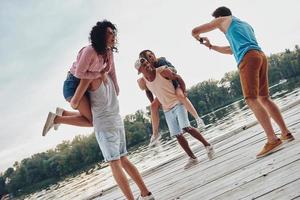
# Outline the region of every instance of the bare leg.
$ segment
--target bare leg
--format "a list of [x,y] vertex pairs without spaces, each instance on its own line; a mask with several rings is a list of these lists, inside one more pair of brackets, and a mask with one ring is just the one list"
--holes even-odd
[[71,111],[64,110],[62,114],[62,116],[77,116],[81,114],[79,112]]
[[268,97],[259,97],[258,99],[259,101],[262,105],[267,111],[269,114],[274,120],[280,128],[281,132],[282,135],[286,135],[290,132],[287,127],[284,121],[280,111],[277,105]]
[[206,140],[201,134],[201,133],[194,128],[192,127],[187,127],[189,128],[185,128],[184,130],[189,133],[195,138],[201,142],[205,147],[207,146],[211,146],[210,145]]
[[179,86],[176,90],[176,96],[178,100],[182,103],[187,110],[195,119],[199,118],[199,116],[196,110],[190,101],[183,93],[182,89]]
[[188,142],[182,134],[175,137],[177,137],[177,140],[183,149],[188,155],[190,157],[194,159],[196,158],[196,157],[190,148]]
[[130,162],[126,156],[122,157],[121,158],[121,163],[123,167],[127,173],[137,185],[139,187],[141,194],[141,196],[146,196],[150,193],[145,184],[139,172],[135,166]]
[[277,136],[276,136],[271,124],[270,118],[267,111],[259,101],[255,98],[246,98],[246,102],[250,108],[253,112],[255,116],[264,130],[267,136],[268,141],[269,143],[273,143],[277,141],[278,140]]
[[78,109],[79,111],[76,115],[76,112],[74,112],[64,111],[65,115],[61,116],[56,116],[54,120],[54,123],[57,124],[65,124],[77,126],[86,127],[92,127],[92,116],[90,108],[90,104],[87,96],[83,96],[79,104]]
[[152,102],[150,107],[151,111],[151,117],[152,125],[153,135],[156,136],[158,135],[159,125],[159,109],[161,104],[160,103],[156,97],[153,102]]
[[[64,116],[58,116],[54,119],[54,123],[66,124],[71,125],[85,127],[91,127],[93,126],[92,121],[92,116],[90,103],[88,97],[84,94],[89,87],[92,90],[96,90],[102,84],[102,80],[101,78],[93,80],[81,79],[80,82],[79,86],[78,86],[74,95],[70,103],[72,107],[72,100],[74,101],[76,105],[79,112],[72,112],[64,110],[63,115]],[[79,100],[79,103],[76,102]]]
[[134,197],[132,192],[130,188],[128,180],[123,170],[122,165],[120,160],[115,160],[110,162],[110,168],[111,166],[113,176],[121,190],[125,196],[128,200],[134,200]]

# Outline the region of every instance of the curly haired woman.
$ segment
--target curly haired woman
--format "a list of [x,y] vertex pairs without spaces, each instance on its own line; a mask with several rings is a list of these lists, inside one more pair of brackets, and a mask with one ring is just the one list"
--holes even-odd
[[61,108],[57,108],[55,113],[49,112],[46,122],[44,126],[42,135],[45,136],[53,126],[56,131],[60,124],[65,124],[84,127],[92,127],[92,117],[89,99],[86,92],[91,86],[92,81],[105,81],[107,75],[110,76],[113,81],[116,93],[119,94],[119,87],[117,81],[113,57],[113,52],[117,51],[116,44],[116,36],[117,30],[114,24],[106,20],[104,20],[96,23],[89,34],[90,45],[83,47],[79,52],[75,61],[68,72],[66,80],[64,81],[63,90],[63,94],[66,101],[70,102],[71,107],[79,111],[77,112],[73,112],[65,110]]

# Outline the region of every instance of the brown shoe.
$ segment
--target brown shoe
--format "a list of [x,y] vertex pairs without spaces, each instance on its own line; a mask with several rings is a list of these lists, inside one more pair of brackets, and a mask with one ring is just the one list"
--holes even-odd
[[287,133],[289,134],[283,135],[280,136],[280,140],[284,141],[282,142],[286,142],[293,141],[295,139],[293,135],[291,133]]
[[279,138],[276,142],[272,143],[266,143],[262,150],[257,154],[256,158],[260,158],[270,154],[271,153],[276,151],[279,150],[280,146],[281,148],[282,142]]

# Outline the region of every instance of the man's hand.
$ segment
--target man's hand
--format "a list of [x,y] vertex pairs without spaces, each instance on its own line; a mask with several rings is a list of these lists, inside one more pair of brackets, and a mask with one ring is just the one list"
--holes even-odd
[[201,38],[202,40],[201,44],[205,45],[206,47],[211,48],[212,46],[208,38],[207,37],[203,37]]
[[107,79],[107,72],[101,72],[101,78],[104,84],[107,84],[108,80]]
[[77,99],[73,97],[70,102],[71,107],[76,110],[78,109],[79,103],[78,99]]
[[200,38],[201,39],[200,35],[193,35],[193,36],[198,42],[199,40],[201,44]]
[[188,95],[187,91],[183,91],[184,96],[187,97],[188,97]]

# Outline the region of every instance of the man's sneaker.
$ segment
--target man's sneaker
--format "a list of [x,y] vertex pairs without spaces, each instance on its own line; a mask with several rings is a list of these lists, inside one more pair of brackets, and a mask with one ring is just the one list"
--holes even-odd
[[[64,109],[57,107],[56,110],[56,115],[58,116],[62,116]],[[61,125],[59,124],[54,124],[53,128],[54,126],[54,130],[58,130],[58,127]]]
[[212,145],[208,146],[205,147],[207,153],[208,159],[211,160],[213,159],[215,153],[214,149]]
[[193,158],[189,158],[187,163],[184,167],[185,170],[193,166],[198,164],[199,162],[199,161],[196,157],[195,159]]
[[293,135],[290,133],[289,133],[285,135],[281,135],[280,138],[281,141],[286,142],[293,141],[295,139]]
[[149,148],[159,145],[160,141],[159,140],[161,139],[161,135],[159,134],[156,135],[156,137],[153,133],[150,139],[150,142],[148,146],[149,146]]
[[282,142],[279,138],[276,142],[272,143],[266,143],[262,150],[257,154],[256,158],[260,158],[270,154],[271,153],[276,151],[279,150],[282,144]]
[[197,128],[201,131],[205,130],[205,124],[203,120],[199,117],[197,119],[196,117]]
[[57,115],[51,112],[49,112],[48,116],[43,129],[42,136],[45,136],[48,132],[53,126],[54,124],[54,120],[56,116]]
[[154,196],[151,194],[151,192],[147,195],[149,196],[142,197],[140,194],[136,200],[155,200]]

